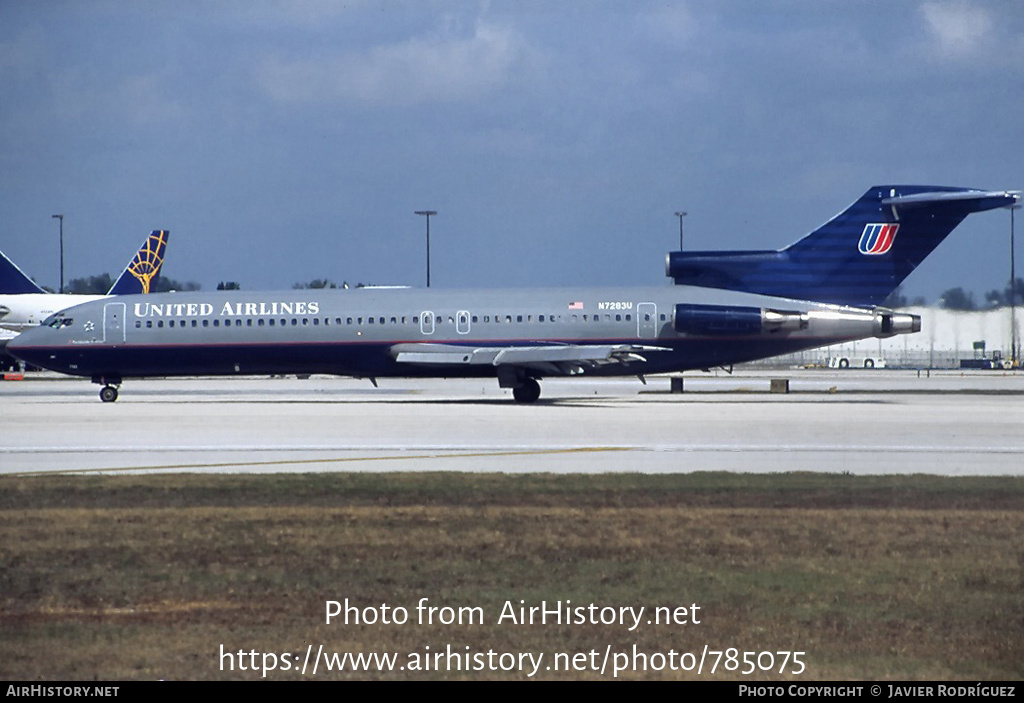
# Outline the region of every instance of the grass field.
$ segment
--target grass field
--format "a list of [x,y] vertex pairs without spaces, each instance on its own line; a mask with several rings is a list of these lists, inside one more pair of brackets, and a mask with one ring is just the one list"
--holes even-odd
[[[1024,478],[861,477],[817,474],[721,475],[326,474],[21,477],[0,480],[0,679],[260,679],[270,663],[267,679],[331,678],[594,679],[631,678],[767,680],[776,679],[1019,679],[1024,677]],[[364,670],[298,671],[307,653],[396,654],[394,671]],[[519,607],[581,607],[584,622],[520,624]],[[347,601],[356,610],[326,623],[327,601]],[[699,674],[693,665],[705,650],[737,649],[735,657],[708,655]],[[744,676],[744,652],[762,653],[756,673]],[[656,624],[654,612],[680,621]],[[784,654],[797,651],[804,670]],[[416,611],[422,598],[436,611]]]

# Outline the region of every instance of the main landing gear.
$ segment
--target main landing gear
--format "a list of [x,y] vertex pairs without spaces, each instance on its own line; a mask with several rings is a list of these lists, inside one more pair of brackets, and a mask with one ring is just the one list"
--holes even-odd
[[92,382],[103,385],[99,393],[99,396],[102,402],[107,403],[115,402],[118,397],[118,388],[122,381],[121,378],[113,377],[94,377]]
[[514,399],[518,403],[532,403],[538,400],[541,391],[540,386],[536,378],[526,375],[523,369],[505,365],[499,365],[497,369],[497,376],[500,388],[508,388],[512,389]]
[[532,378],[524,378],[519,386],[513,387],[513,397],[517,403],[532,403],[538,400],[541,392],[540,386],[536,379]]

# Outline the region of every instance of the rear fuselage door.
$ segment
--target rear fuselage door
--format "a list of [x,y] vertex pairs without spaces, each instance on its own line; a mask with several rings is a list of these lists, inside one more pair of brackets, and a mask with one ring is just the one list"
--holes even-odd
[[656,338],[657,334],[657,307],[655,303],[648,302],[638,303],[637,310],[637,325],[639,338]]

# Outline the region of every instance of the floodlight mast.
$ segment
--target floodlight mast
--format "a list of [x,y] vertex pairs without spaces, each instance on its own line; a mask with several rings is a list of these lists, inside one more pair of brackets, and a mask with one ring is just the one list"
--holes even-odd
[[414,213],[426,217],[426,287],[430,288],[430,217],[437,214],[437,211],[429,210],[421,210]]
[[1018,203],[1010,206],[1010,285],[1009,292],[1010,298],[1011,324],[1011,363],[1015,368],[1019,366],[1019,350],[1017,344],[1016,305],[1015,248],[1015,236],[1014,232],[1015,216],[1015,211],[1021,209],[1022,205]]
[[63,214],[55,214],[51,217],[59,220],[59,243],[60,265],[60,286],[59,291],[62,295],[64,292],[64,257],[63,234]]

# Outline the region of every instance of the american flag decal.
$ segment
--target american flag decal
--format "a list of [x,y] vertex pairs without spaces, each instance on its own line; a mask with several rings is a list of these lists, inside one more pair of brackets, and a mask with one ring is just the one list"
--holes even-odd
[[884,254],[890,250],[900,224],[867,224],[864,229],[858,247],[860,253],[866,255],[877,255]]
[[570,310],[583,310],[584,308],[583,302],[579,301],[569,303],[568,308]]

